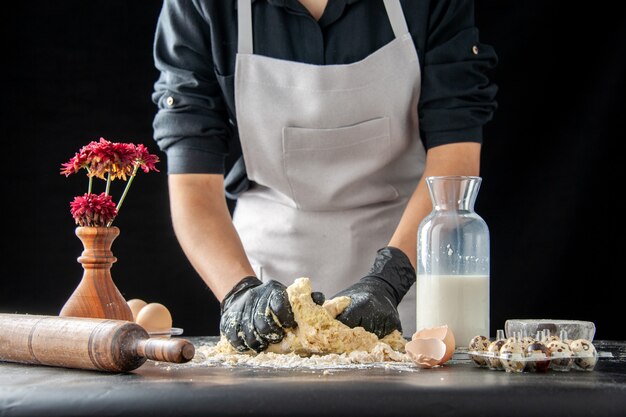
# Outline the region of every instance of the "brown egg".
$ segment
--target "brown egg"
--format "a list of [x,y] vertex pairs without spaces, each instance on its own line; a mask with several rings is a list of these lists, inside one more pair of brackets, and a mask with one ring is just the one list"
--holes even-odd
[[140,310],[137,316],[136,322],[150,333],[170,332],[172,325],[172,317],[168,309],[163,305],[159,303],[149,303]]
[[139,312],[147,303],[144,301],[140,299],[132,299],[127,301],[127,303],[131,310],[133,316],[133,320],[136,321],[137,320],[137,316]]

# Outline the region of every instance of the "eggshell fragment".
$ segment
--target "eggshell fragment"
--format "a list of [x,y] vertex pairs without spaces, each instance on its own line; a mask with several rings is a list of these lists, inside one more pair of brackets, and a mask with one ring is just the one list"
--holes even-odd
[[433,338],[442,341],[446,347],[446,351],[440,363],[445,363],[453,356],[455,348],[455,339],[451,329],[446,325],[430,328],[425,328],[420,330],[413,334],[412,340]]
[[417,366],[424,368],[431,368],[440,364],[443,363],[443,359],[446,354],[446,344],[441,340],[433,338],[419,338],[408,342],[405,346],[406,351],[410,358],[415,362]]
[[133,321],[137,321],[137,316],[139,312],[143,307],[147,305],[147,304],[144,300],[138,299],[132,299],[127,301],[127,303],[131,310],[133,317]]
[[159,303],[149,303],[139,311],[136,322],[150,333],[170,332],[172,325],[172,317],[168,309],[163,305]]

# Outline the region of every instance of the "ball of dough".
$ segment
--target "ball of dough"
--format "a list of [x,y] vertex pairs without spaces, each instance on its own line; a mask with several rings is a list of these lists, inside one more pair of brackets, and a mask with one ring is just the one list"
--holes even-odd
[[148,333],[153,333],[170,332],[172,325],[172,317],[168,309],[163,305],[159,303],[149,303],[140,310],[137,316],[136,322],[145,329]]
[[143,307],[147,305],[147,304],[144,300],[138,299],[132,299],[127,301],[127,303],[131,310],[133,318],[133,322],[137,320],[137,316],[139,312]]

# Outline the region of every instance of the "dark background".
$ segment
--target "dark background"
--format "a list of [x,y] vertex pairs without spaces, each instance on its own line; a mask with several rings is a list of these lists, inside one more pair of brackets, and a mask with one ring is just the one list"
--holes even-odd
[[[491,228],[491,334],[509,318],[557,318],[595,321],[599,339],[626,339],[623,326],[614,326],[616,317],[624,318],[624,292],[617,289],[623,281],[622,208],[623,129],[626,106],[626,14],[618,2],[585,2],[579,7],[570,2],[476,0],[476,18],[483,42],[494,46],[501,61],[491,77],[499,86],[499,110],[485,130],[482,166],[483,183],[476,208]],[[60,1],[12,2],[12,12],[4,14],[2,30],[1,149],[3,242],[0,281],[0,312],[56,315],[79,281],[83,271],[76,260],[82,250],[69,209],[70,200],[86,191],[87,180],[83,175],[66,178],[58,174],[61,163],[69,159],[81,146],[102,136],[113,141],[143,143],[165,160],[152,141],[151,122],[156,109],[149,97],[158,74],[153,67],[151,46],[161,1],[65,0]],[[115,223],[122,231],[112,248],[119,261],[111,268],[114,281],[125,297],[160,302],[171,308],[175,326],[184,328],[186,335],[218,335],[219,305],[188,263],[173,234],[168,209],[166,162],[161,162],[161,173],[139,174]]]

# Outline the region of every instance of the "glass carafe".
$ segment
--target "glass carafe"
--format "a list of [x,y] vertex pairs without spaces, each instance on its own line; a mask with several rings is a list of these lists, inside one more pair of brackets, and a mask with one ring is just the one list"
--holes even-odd
[[489,336],[489,231],[486,223],[473,209],[482,178],[474,176],[435,176],[426,178],[434,209],[419,225],[417,240],[417,329],[444,325],[448,325],[454,334],[457,346],[466,346],[475,335]]

